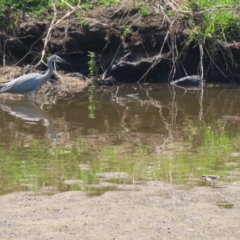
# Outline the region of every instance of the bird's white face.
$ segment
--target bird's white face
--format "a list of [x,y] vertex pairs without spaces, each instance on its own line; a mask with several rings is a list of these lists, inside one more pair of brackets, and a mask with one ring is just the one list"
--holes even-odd
[[51,61],[64,63],[66,64],[70,64],[58,56],[57,55],[53,55],[52,58],[53,60]]
[[64,60],[58,56],[55,56],[55,57],[54,61],[59,62],[64,62]]

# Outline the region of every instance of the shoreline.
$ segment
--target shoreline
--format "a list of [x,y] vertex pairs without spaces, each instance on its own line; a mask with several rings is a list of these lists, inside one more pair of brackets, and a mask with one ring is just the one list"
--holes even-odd
[[[238,213],[240,209],[240,205],[238,199],[238,195],[240,188],[240,182],[230,183],[222,182],[218,182],[217,187],[210,187],[206,186],[189,189],[181,185],[173,185],[160,182],[152,181],[145,184],[147,185],[126,186],[127,191],[120,191],[106,192],[100,196],[89,197],[83,192],[74,191],[61,193],[56,194],[52,196],[43,196],[28,192],[19,192],[0,196],[0,212],[1,216],[0,225],[0,239],[201,239],[204,237],[208,239],[239,239],[240,235],[239,226],[240,222]],[[221,202],[228,202],[232,204],[232,208],[226,208],[217,206]],[[134,191],[130,189],[134,187]]]

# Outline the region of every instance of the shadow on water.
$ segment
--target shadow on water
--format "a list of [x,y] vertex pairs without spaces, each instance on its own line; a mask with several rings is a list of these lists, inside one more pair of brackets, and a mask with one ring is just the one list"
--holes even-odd
[[0,102],[0,129],[1,133],[0,154],[0,194],[22,190],[34,190],[41,194],[51,194],[61,191],[80,190],[87,191],[91,195],[113,190],[130,189],[149,180],[159,180],[177,184],[185,184],[189,186],[207,185],[201,178],[202,175],[223,175],[222,182],[239,180],[240,140],[239,134],[240,130],[239,93],[239,88],[216,87],[212,86],[190,91],[175,88],[169,85],[126,85],[103,88],[89,88],[67,100],[62,99],[53,104],[45,104],[41,105],[25,101],[8,101]]

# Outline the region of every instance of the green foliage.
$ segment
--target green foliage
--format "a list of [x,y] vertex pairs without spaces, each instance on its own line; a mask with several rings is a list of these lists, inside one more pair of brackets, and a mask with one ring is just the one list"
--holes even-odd
[[89,55],[90,60],[89,58],[88,65],[90,74],[92,81],[93,84],[95,84],[97,80],[98,74],[98,69],[96,65],[96,56],[94,52],[89,52],[88,57]]
[[[0,0],[0,24],[3,28],[8,29],[9,29],[9,17],[11,22],[15,22],[20,15],[23,16],[26,12],[31,13],[34,17],[38,17],[43,16],[43,13],[46,13],[50,7],[50,1],[48,0],[40,0],[42,1],[34,0],[8,0],[10,1],[4,0]],[[45,18],[47,14],[44,14]],[[19,10],[20,12],[22,14],[19,14]],[[3,23],[6,22],[8,23]]]
[[124,39],[128,37],[131,31],[129,27],[127,26],[125,26],[121,28],[121,35],[122,39]]
[[81,23],[82,26],[87,26],[89,23],[89,21],[85,19],[81,19],[80,23]]
[[68,8],[68,4],[67,6],[66,2],[65,2],[60,1],[56,2],[56,7],[60,8],[61,9],[67,9]]
[[91,9],[92,8],[92,4],[88,2],[81,4],[80,7],[81,9],[86,11],[87,10]]
[[[53,12],[48,11],[46,8],[41,8],[39,9],[38,9],[32,12],[33,17],[38,18],[42,18],[44,16],[46,20],[51,20],[53,16]],[[45,13],[48,12],[48,14]]]
[[140,10],[139,11],[141,15],[146,16],[144,15],[149,15],[150,14],[150,10],[149,10],[146,8],[140,8]]
[[149,6],[146,2],[142,1],[141,1],[136,5],[138,6],[136,6],[140,14],[144,16],[147,15],[149,15],[151,12],[149,8]]
[[240,26],[239,22],[240,18],[239,14],[237,10],[237,6],[240,2],[239,0],[235,1],[236,0],[214,0],[210,1],[206,0],[189,0],[187,6],[193,10],[193,17],[189,19],[188,24],[192,30],[192,34],[191,38],[199,40],[204,43],[208,43],[212,44],[214,41],[216,45],[221,41],[223,41],[232,37],[238,32],[240,31]]
[[109,6],[112,5],[119,3],[119,0],[99,0],[97,1],[99,5]]
[[[81,1],[78,0],[68,0],[66,1],[72,5],[77,5],[80,4],[78,3],[82,1],[80,0]],[[58,1],[60,0],[55,0]]]
[[49,0],[40,0],[42,1],[36,0],[1,0],[1,6],[4,7],[8,7],[12,9],[16,9],[26,11],[30,11],[34,9],[39,9],[39,8],[48,6],[50,2]]

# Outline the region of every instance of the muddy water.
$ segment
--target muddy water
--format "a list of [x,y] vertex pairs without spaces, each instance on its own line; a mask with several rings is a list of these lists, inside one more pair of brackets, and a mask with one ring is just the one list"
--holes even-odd
[[41,194],[52,194],[60,191],[77,190],[86,191],[90,194],[100,194],[105,191],[116,190],[123,184],[143,184],[149,180],[159,180],[175,184],[184,184],[188,186],[203,185],[209,184],[200,179],[203,174],[223,175],[220,184],[229,181],[240,180],[240,88],[225,86],[208,86],[201,90],[190,90],[175,88],[169,85],[124,85],[120,86],[88,88],[73,97],[70,96],[53,102],[39,102],[35,103],[25,100],[15,100],[1,99],[0,104],[0,194],[22,190],[29,190],[36,191]]

